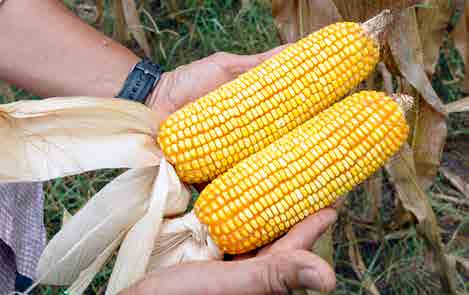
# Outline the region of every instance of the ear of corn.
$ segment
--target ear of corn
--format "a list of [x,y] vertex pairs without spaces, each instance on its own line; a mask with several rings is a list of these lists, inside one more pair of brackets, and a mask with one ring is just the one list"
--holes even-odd
[[357,23],[343,22],[328,26],[299,41],[250,71],[172,114],[161,126],[158,141],[167,159],[173,164],[182,180],[189,183],[199,183],[211,180],[245,158],[262,149],[328,107],[354,88],[372,71],[379,58],[378,42]]
[[269,243],[310,214],[332,204],[335,200],[371,175],[380,167],[396,152],[407,138],[408,128],[403,111],[393,99],[380,92],[364,91],[350,96],[319,114],[261,151],[242,161],[210,183],[202,192],[194,207],[198,219],[208,226],[211,237],[223,252],[234,254],[243,253]]

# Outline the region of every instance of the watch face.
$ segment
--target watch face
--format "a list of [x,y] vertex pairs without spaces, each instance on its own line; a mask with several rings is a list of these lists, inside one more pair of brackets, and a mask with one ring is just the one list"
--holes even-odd
[[135,65],[128,77],[122,89],[117,97],[138,101],[144,103],[147,97],[156,85],[160,78],[161,74],[161,68],[157,65],[153,63],[148,59],[144,59]]

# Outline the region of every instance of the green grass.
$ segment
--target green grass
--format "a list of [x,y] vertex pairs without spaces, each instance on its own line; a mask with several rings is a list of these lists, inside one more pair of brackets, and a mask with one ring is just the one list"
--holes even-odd
[[[141,19],[149,34],[153,52],[153,59],[168,70],[201,58],[218,51],[225,51],[242,54],[251,54],[267,50],[279,44],[273,21],[268,8],[255,4],[243,9],[238,1],[194,0],[183,1],[144,1],[153,3],[144,5],[145,12]],[[403,227],[401,235],[384,232],[384,239],[380,239],[376,222],[366,226],[359,224],[354,225],[361,252],[367,268],[365,275],[371,278],[382,294],[442,294],[436,277],[425,264],[424,247],[413,226]],[[52,181],[46,183],[45,221],[49,239],[60,229],[64,206],[73,214],[91,197],[120,171],[105,170]],[[347,198],[346,206],[335,232],[335,258],[338,281],[338,288],[334,294],[367,294],[362,284],[353,271],[348,254],[349,243],[343,231],[347,218],[352,215],[361,218],[367,207],[365,195],[359,188]],[[468,232],[469,218],[467,208],[432,198],[432,205],[439,219],[443,237],[450,253],[469,257],[469,249],[458,241],[458,237]],[[457,83],[461,78],[461,59],[452,46],[450,41],[446,40],[438,64],[437,73],[432,81],[438,93],[446,103],[460,98],[463,94]],[[22,99],[38,99],[25,91],[0,83],[0,102],[4,103]],[[467,115],[450,116],[449,123],[450,138],[457,137],[468,133]],[[112,266],[112,260],[95,279],[86,294],[103,294]],[[382,212],[383,223],[391,222],[393,214],[393,194],[390,186],[386,184]],[[89,21],[93,19],[88,10],[94,1],[82,0],[65,0],[68,6]],[[106,34],[112,36],[114,18],[110,9],[111,0],[106,0],[102,24],[96,27]],[[39,287],[34,294],[62,294],[64,288]],[[436,192],[447,191],[450,185],[440,176],[431,190]],[[128,41],[126,45],[141,54],[134,41]],[[468,291],[467,278],[459,277],[460,284]],[[170,2],[178,3],[179,7],[175,9],[168,6]]]

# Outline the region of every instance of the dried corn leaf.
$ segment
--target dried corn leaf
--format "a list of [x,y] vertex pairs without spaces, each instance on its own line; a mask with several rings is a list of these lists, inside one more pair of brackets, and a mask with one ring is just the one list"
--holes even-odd
[[401,73],[414,88],[418,90],[428,104],[432,106],[437,111],[444,115],[444,108],[441,101],[437,95],[425,73],[423,66],[423,52],[417,24],[416,13],[414,8],[409,8],[395,15],[395,24],[390,28],[390,32],[388,40],[393,57]]
[[423,51],[423,63],[425,72],[430,76],[433,74],[439,55],[439,51],[446,33],[453,10],[450,1],[446,0],[426,0],[421,7],[418,8],[417,13],[417,17]]
[[440,162],[446,140],[447,130],[446,121],[446,117],[436,111],[422,99],[420,99],[418,111],[416,115],[416,119],[414,129],[412,143],[412,147],[414,155],[415,166],[419,183],[425,191],[433,182],[440,166]]
[[129,37],[126,26],[124,13],[123,9],[123,5],[122,1],[116,0],[111,2],[112,4],[112,9],[114,18],[113,35],[113,39],[117,40],[118,42],[125,43],[129,38]]
[[[446,138],[447,130],[446,126],[444,106],[434,90],[423,68],[423,52],[419,35],[415,10],[413,7],[405,10],[396,16],[396,23],[393,27],[389,35],[389,43],[393,58],[401,73],[406,80],[403,86],[417,98],[423,97],[417,103],[415,122],[413,128],[412,145],[418,178],[424,189],[425,189],[433,182],[439,167],[441,155]],[[407,87],[407,82],[419,92],[417,93]]]
[[158,128],[156,122],[160,121],[156,113],[142,105],[122,100],[106,98],[76,97],[74,98],[52,98],[39,101],[21,101],[8,104],[0,105],[0,136],[2,143],[0,182],[42,181],[104,168],[125,168],[155,166],[161,157],[161,152],[154,141]]
[[134,0],[122,0],[122,6],[123,12],[128,29],[139,45],[143,50],[147,56],[151,57],[151,49],[146,35],[142,25],[139,18],[139,14],[137,10],[137,7]]
[[366,193],[368,200],[367,204],[368,208],[367,215],[366,219],[372,221],[376,221],[380,220],[379,211],[381,207],[382,201],[382,196],[383,180],[382,169],[376,172],[374,176],[369,178],[364,184],[364,189]]
[[376,15],[385,9],[390,9],[393,11],[401,10],[408,7],[412,6],[423,1],[419,0],[403,0],[399,1],[393,0],[378,0],[374,1],[360,0],[333,0],[340,14],[344,20],[350,21],[354,21],[363,22]]
[[105,0],[97,0],[96,3],[96,19],[95,23],[99,26],[102,24],[104,13],[104,4]]
[[459,198],[450,196],[443,194],[438,194],[434,193],[433,192],[432,197],[435,198],[449,202],[459,205],[469,206],[469,200]]
[[325,26],[338,21],[341,19],[335,6],[332,0],[297,0],[293,1],[285,0],[272,0],[272,12],[279,34],[282,44],[294,42],[310,33],[315,31]]
[[451,184],[459,191],[467,197],[469,198],[469,184],[465,182],[463,178],[456,174],[452,172],[447,168],[442,167],[440,170],[444,177],[448,179]]
[[469,111],[469,97],[466,97],[450,103],[449,103],[445,105],[445,111],[448,113],[465,112]]
[[[127,234],[120,248],[119,252],[107,289],[106,294],[116,294],[120,291],[130,286],[144,277],[149,263],[155,240],[159,234],[164,215],[165,209],[168,205],[168,200],[173,199],[177,200],[181,199],[185,200],[189,200],[191,196],[190,192],[180,181],[173,167],[163,158],[161,161],[158,176],[153,184],[149,198],[150,204],[146,212]],[[184,208],[178,213],[181,213],[186,209]]]
[[[193,23],[188,17],[181,13],[180,13],[182,9],[179,4],[177,0],[171,0],[166,2],[170,11],[169,17],[179,23],[185,25],[188,29],[191,35],[191,37],[195,30],[195,27]],[[243,7],[249,3],[246,2],[251,2],[249,1],[245,1],[246,3],[242,3]],[[200,7],[202,5],[200,1],[196,4]]]
[[398,197],[403,207],[412,213],[415,217],[417,221],[417,231],[425,239],[430,255],[426,257],[432,257],[435,261],[427,261],[426,265],[436,265],[443,290],[450,294],[457,294],[456,285],[456,272],[453,264],[447,259],[444,246],[442,242],[436,218],[429,201],[419,184],[415,176],[416,172],[412,152],[408,145],[404,145],[402,149],[396,156],[393,161],[392,165],[387,165],[386,168],[390,175],[392,180],[395,185]]
[[469,276],[469,259],[463,257],[457,256],[455,257],[457,268],[461,270],[459,271],[467,276]]
[[[369,19],[386,9],[390,9],[393,15],[397,14],[402,10],[422,2],[424,0],[403,0],[399,1],[391,0],[365,1],[367,0],[334,0],[334,2],[344,20],[348,21],[363,22]],[[380,54],[389,71],[390,71],[394,74],[398,74],[399,72],[395,63],[391,55],[391,50],[388,43],[383,43],[381,47],[381,52]],[[389,32],[390,28],[386,31]]]
[[414,215],[419,223],[428,219],[428,208],[427,199],[415,180],[416,174],[411,148],[407,145],[404,145],[401,151],[392,158],[392,163],[386,165],[386,169],[389,173],[394,184],[395,184],[399,199],[404,208],[409,211]]
[[118,177],[108,184],[99,192],[80,210],[75,214],[53,238],[48,244],[40,259],[37,274],[40,283],[57,285],[68,285],[73,283],[82,271],[89,267],[92,263],[120,233],[130,228],[144,213],[148,205],[148,200],[153,182],[157,174],[158,168],[153,167],[149,168],[132,169]]
[[[463,84],[465,91],[469,91],[469,1],[465,0],[465,7],[462,7],[464,10],[452,34],[453,40],[454,38],[455,45],[464,61],[465,67],[465,74]],[[464,1],[460,0],[455,3],[460,6],[464,5]]]
[[360,250],[358,246],[358,242],[355,235],[352,224],[350,222],[345,225],[345,231],[349,244],[348,251],[352,266],[353,269],[358,278],[362,281],[362,285],[369,295],[380,295],[378,289],[369,275],[367,275],[367,268],[365,264],[361,255]]

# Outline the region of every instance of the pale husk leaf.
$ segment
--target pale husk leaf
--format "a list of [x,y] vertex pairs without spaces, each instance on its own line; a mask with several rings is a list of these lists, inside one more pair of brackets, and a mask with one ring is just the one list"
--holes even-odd
[[52,98],[39,101],[21,101],[8,104],[0,105],[0,136],[2,143],[0,182],[43,181],[56,178],[104,168],[128,168],[153,166],[157,165],[162,155],[154,140],[158,129],[156,122],[160,122],[157,114],[141,104],[110,98],[72,97],[70,98]]
[[54,285],[70,285],[76,280],[81,272],[90,266],[90,265],[122,231],[129,229],[144,213],[148,205],[148,201],[153,183],[158,171],[157,167],[134,169],[130,170],[118,177],[108,184],[100,191],[80,210],[75,214],[53,238],[48,244],[40,259],[37,271],[38,282]]
[[98,273],[109,258],[119,246],[125,236],[125,230],[118,235],[116,239],[109,244],[106,248],[93,262],[90,266],[81,272],[78,278],[67,290],[70,294],[79,295],[83,294],[97,273]]
[[164,222],[160,234],[155,242],[148,268],[148,272],[156,271],[161,268],[184,262],[210,260],[219,260],[223,258],[223,254],[209,237],[206,226],[202,225],[195,215],[193,211],[179,218],[167,219]]
[[62,222],[62,226],[69,222],[72,217],[72,215],[64,206],[63,211]]
[[149,198],[150,204],[146,212],[131,229],[126,236],[121,246],[107,289],[106,294],[116,294],[139,280],[145,275],[152,251],[154,243],[160,231],[165,209],[167,205],[167,200],[176,198],[189,199],[191,194],[190,192],[179,179],[173,167],[162,157],[158,176],[154,182]]

